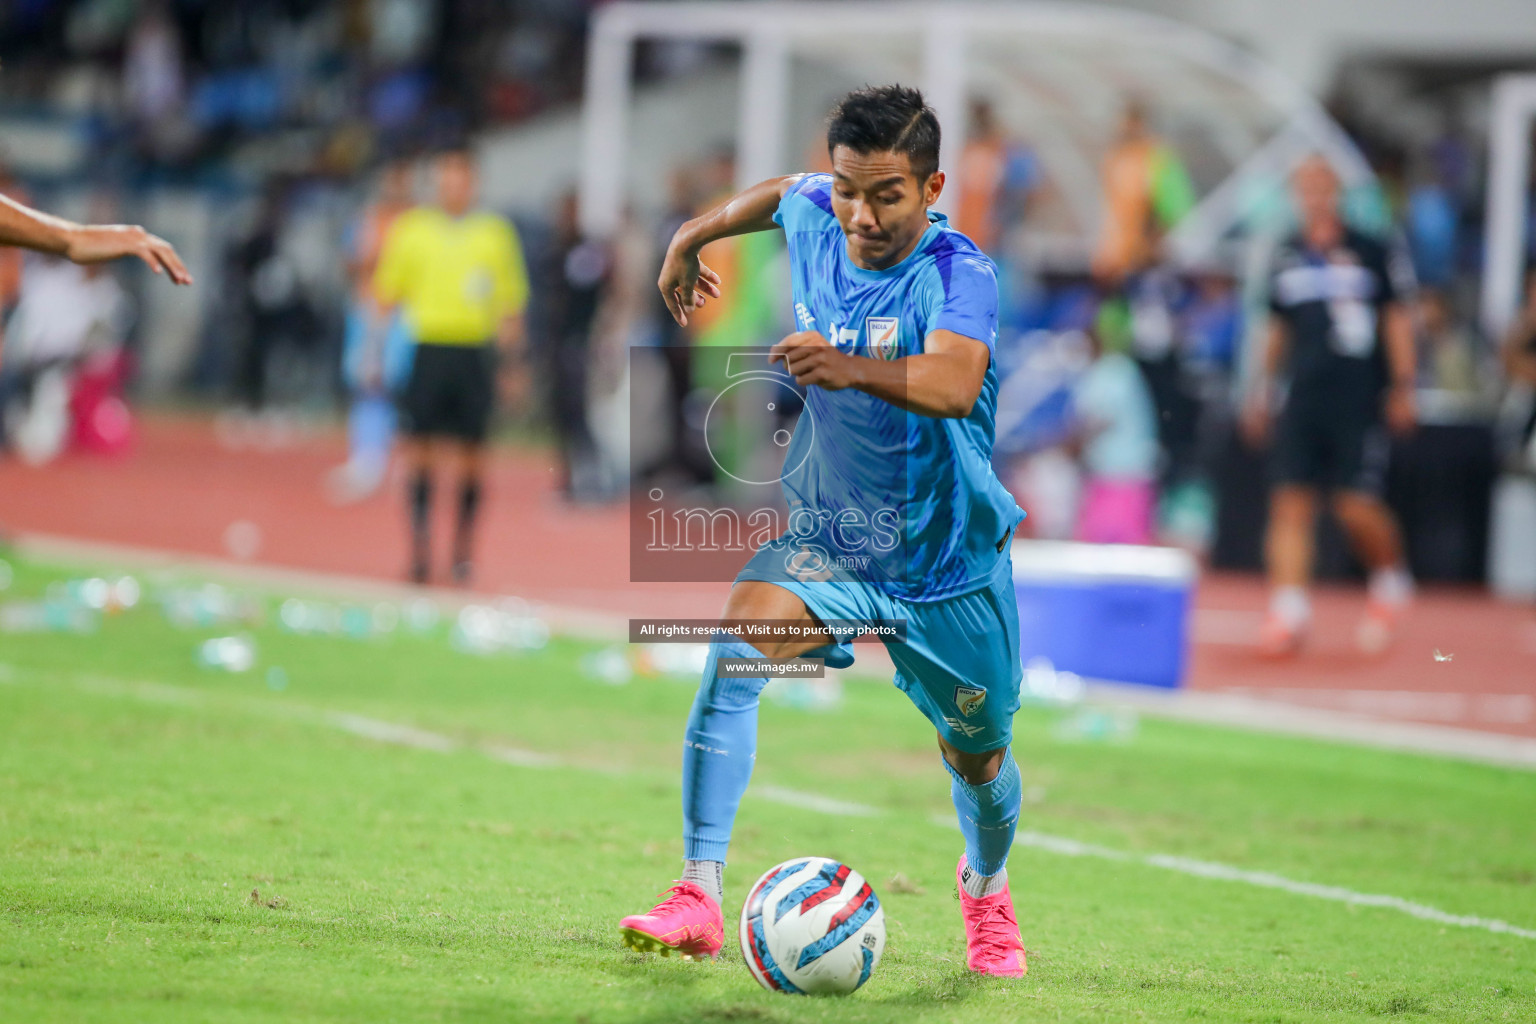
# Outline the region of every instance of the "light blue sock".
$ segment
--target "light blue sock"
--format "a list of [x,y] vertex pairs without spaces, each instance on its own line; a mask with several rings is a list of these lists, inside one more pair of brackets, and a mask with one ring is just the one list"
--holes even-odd
[[736,812],[752,773],[756,743],[758,696],[767,683],[767,677],[717,677],[716,666],[720,658],[762,658],[755,648],[724,633],[716,633],[686,728],[683,761],[683,803],[685,858],[691,861],[724,861]]
[[1021,806],[1021,781],[1018,768],[1009,749],[998,774],[990,783],[975,785],[967,782],[944,760],[945,767],[952,776],[952,797],[965,841],[968,867],[982,876],[992,876],[1003,870],[1013,840]]

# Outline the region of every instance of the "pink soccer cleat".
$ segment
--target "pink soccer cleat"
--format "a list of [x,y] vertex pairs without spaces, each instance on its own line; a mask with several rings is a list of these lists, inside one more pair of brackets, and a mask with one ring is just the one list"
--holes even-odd
[[971,971],[1001,977],[1023,977],[1027,971],[1026,954],[1008,888],[983,898],[975,898],[966,893],[961,881],[967,862],[963,853],[957,865],[956,883],[965,925],[967,946],[967,965]]
[[685,960],[714,958],[720,951],[724,941],[723,918],[720,906],[698,885],[681,881],[669,888],[667,897],[646,913],[625,917],[620,923],[622,940],[628,948],[637,952],[658,952],[665,957],[677,952]]

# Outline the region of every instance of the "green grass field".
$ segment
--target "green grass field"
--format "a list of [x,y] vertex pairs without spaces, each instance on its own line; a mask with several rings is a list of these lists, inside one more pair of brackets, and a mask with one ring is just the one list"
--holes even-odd
[[[873,680],[849,682],[841,709],[818,714],[765,703],[755,784],[877,806],[877,816],[840,817],[748,794],[727,879],[728,903],[771,863],[810,853],[848,860],[874,881],[888,912],[888,951],[870,984],[850,999],[800,999],[759,990],[730,939],[722,959],[705,965],[644,958],[620,949],[616,919],[648,904],[679,870],[678,742],[693,682],[663,676],[604,686],[581,668],[593,645],[558,639],[537,654],[476,656],[452,649],[444,627],[362,640],[284,633],[272,619],[256,627],[257,667],[237,675],[198,667],[197,643],[229,629],[175,629],[149,601],[85,634],[0,632],[0,1021],[588,1021],[1155,1021],[1536,1020],[1536,941],[1149,865],[1149,853],[1196,858],[1536,928],[1536,774],[1148,719],[1126,743],[1062,739],[1058,711],[1030,708],[1018,716],[1016,749],[1028,792],[1023,828],[1132,854],[1123,861],[1017,846],[1009,870],[1031,958],[1028,978],[1010,983],[968,975],[951,873],[960,845],[930,729],[895,689]],[[83,573],[14,562],[17,574],[0,602],[36,599],[50,582]]]

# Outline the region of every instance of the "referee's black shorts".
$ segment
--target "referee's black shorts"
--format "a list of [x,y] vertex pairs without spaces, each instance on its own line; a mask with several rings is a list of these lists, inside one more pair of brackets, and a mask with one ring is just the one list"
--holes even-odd
[[486,438],[495,395],[495,372],[493,347],[489,344],[467,345],[420,343],[416,346],[411,372],[401,400],[407,435],[414,437],[448,437],[475,443],[483,442]]
[[1272,453],[1272,477],[1275,483],[1311,486],[1321,490],[1347,490],[1381,497],[1385,486],[1391,442],[1384,424],[1373,406],[1362,409],[1317,401],[1296,401],[1295,394],[1279,416]]

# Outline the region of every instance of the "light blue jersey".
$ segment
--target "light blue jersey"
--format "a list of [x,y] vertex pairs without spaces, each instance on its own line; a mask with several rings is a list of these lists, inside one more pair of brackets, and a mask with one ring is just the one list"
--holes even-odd
[[[964,418],[933,418],[905,411],[881,399],[853,389],[832,392],[813,386],[807,389],[806,407],[786,454],[783,483],[791,534],[829,549],[837,563],[892,597],[908,601],[937,601],[987,587],[1007,555],[1007,539],[1024,514],[991,470],[998,380],[991,363],[973,410]],[[782,199],[774,218],[787,234],[797,325],[816,331],[846,353],[891,360],[923,353],[926,336],[941,328],[982,342],[995,351],[998,299],[995,264],[937,213],[914,251],[897,265],[879,272],[860,268],[848,256],[846,238],[831,209],[832,176],[811,173]]]

